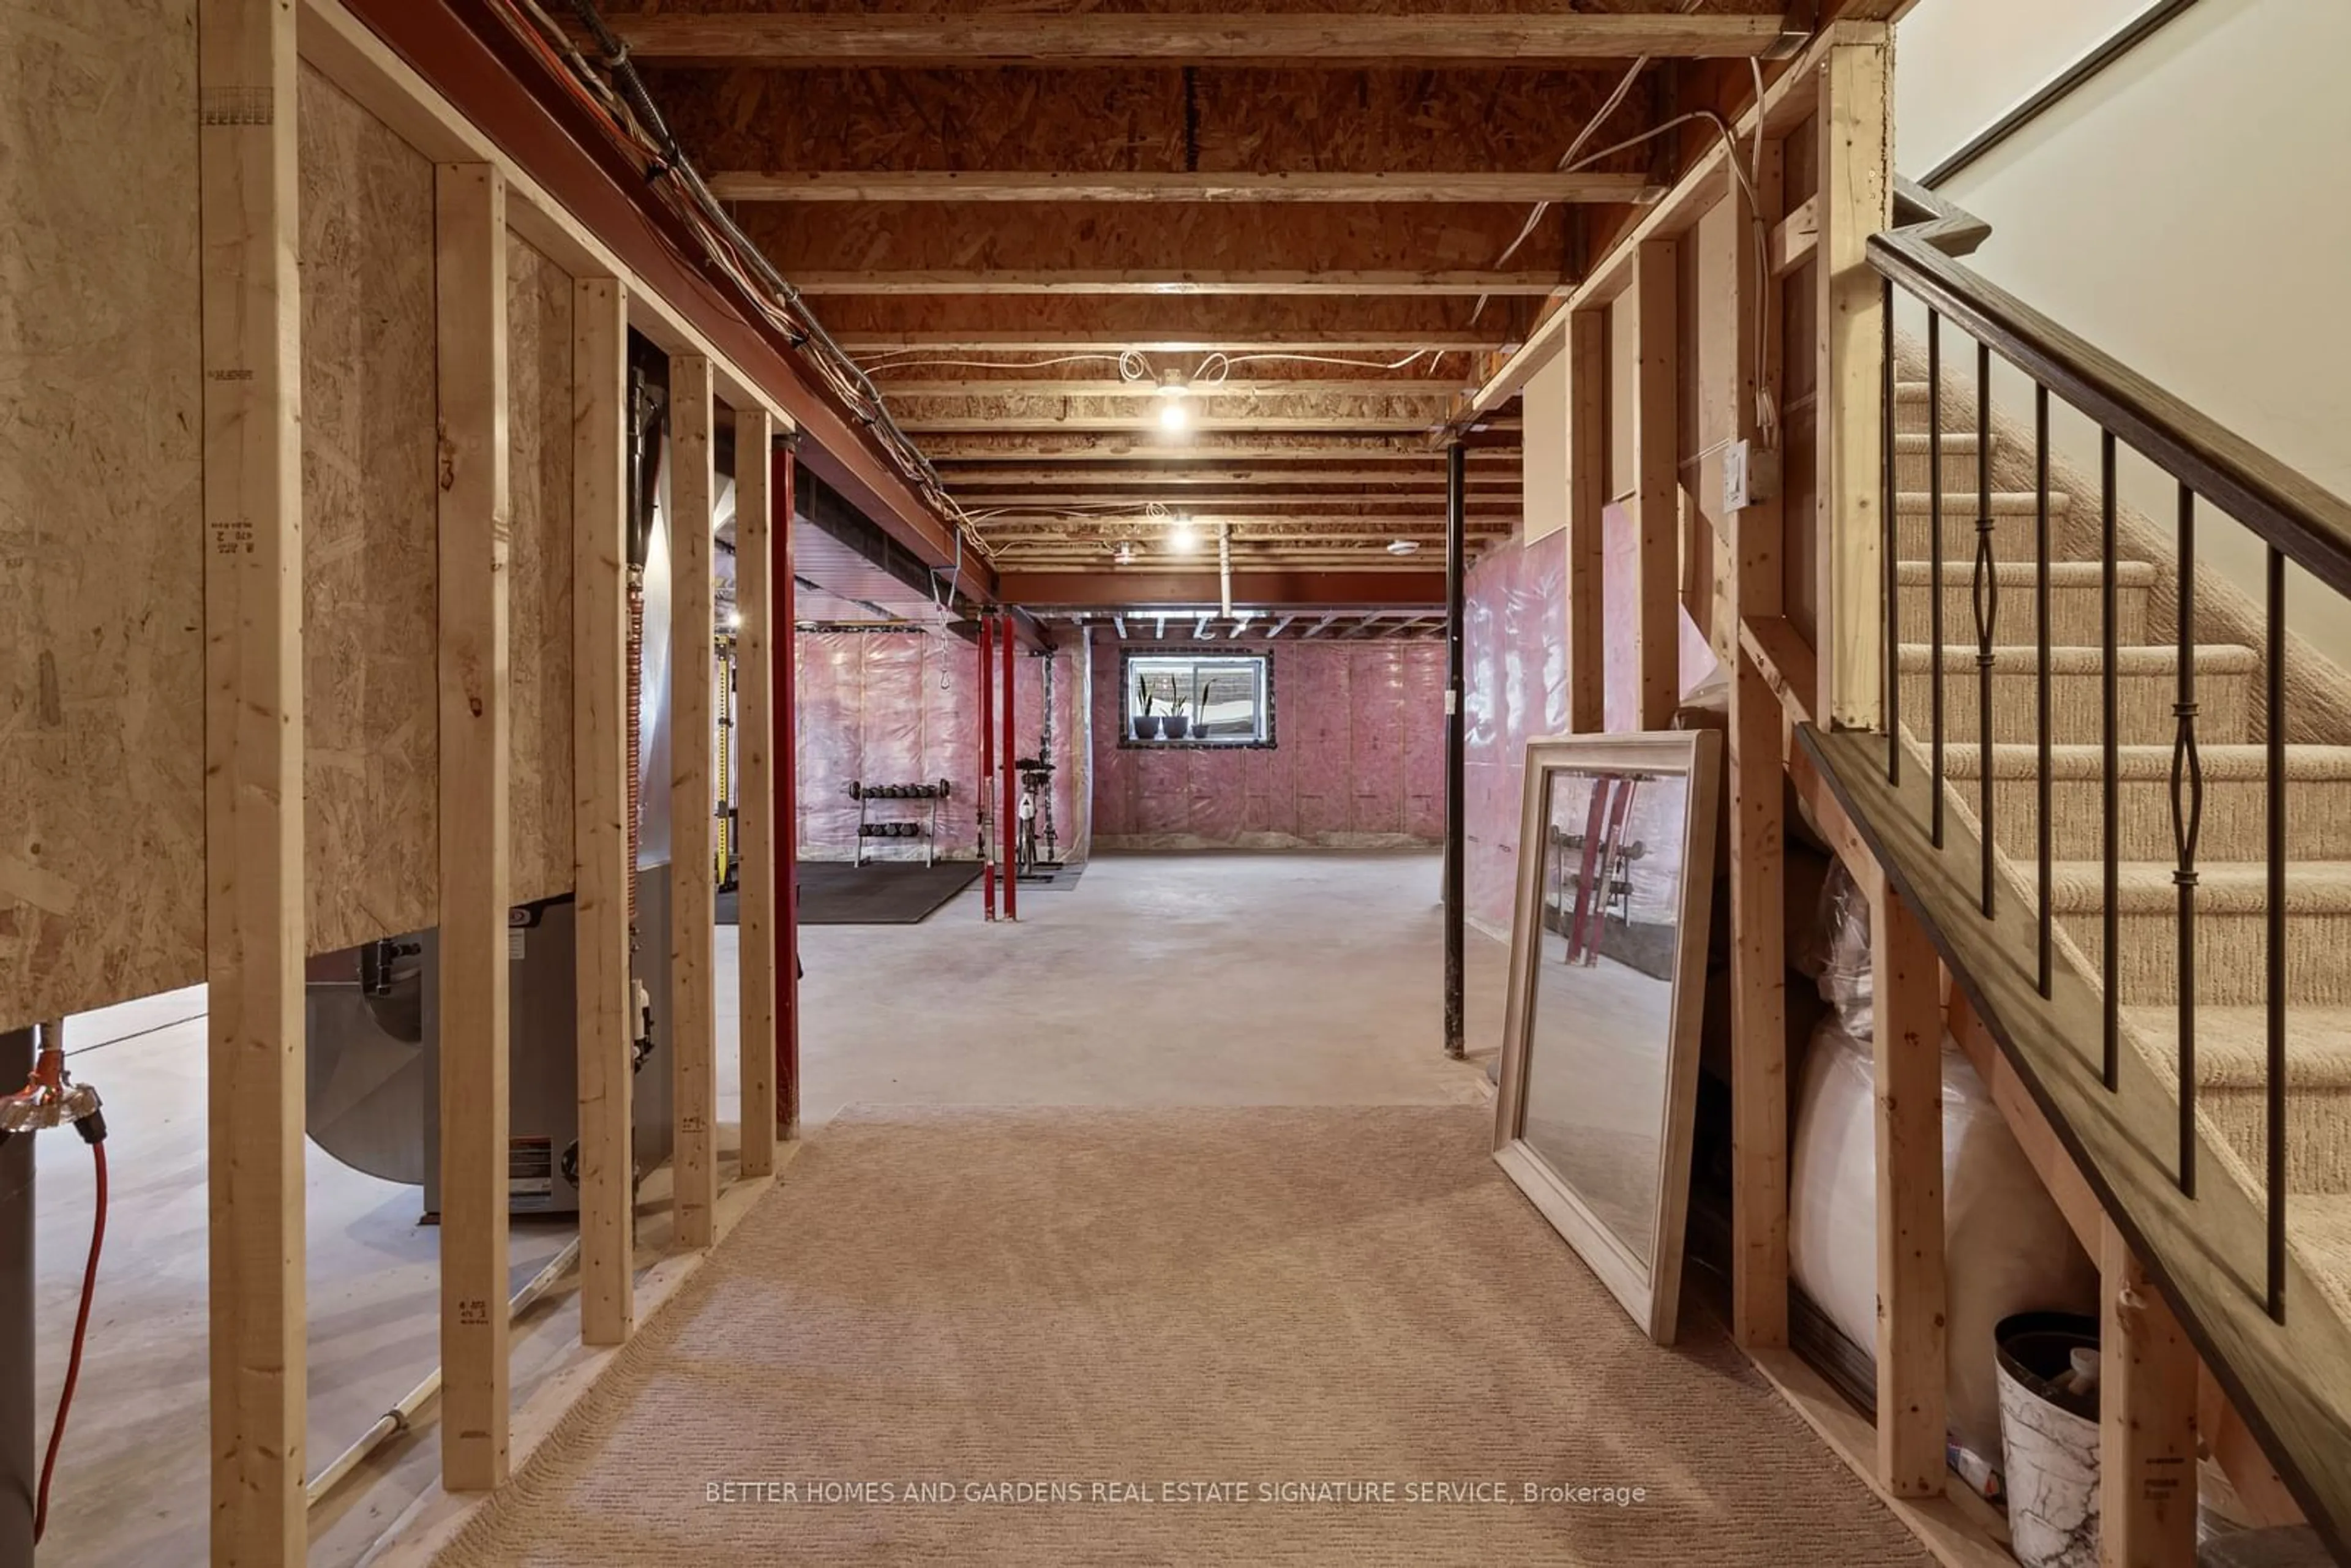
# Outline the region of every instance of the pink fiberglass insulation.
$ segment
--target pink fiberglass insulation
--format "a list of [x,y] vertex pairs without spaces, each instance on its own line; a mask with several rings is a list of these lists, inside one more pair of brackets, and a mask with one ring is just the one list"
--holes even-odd
[[[1640,730],[1639,671],[1634,656],[1638,625],[1638,530],[1630,512],[1620,503],[1604,510],[1603,623],[1604,650],[1604,724],[1610,734]],[[1678,696],[1687,696],[1718,670],[1719,663],[1686,608],[1677,605]]]
[[1487,552],[1470,570],[1465,587],[1465,878],[1468,918],[1491,933],[1508,936],[1514,901],[1525,746],[1529,740],[1562,732],[1567,727],[1565,672],[1565,534],[1559,533],[1528,546],[1516,537]]
[[[951,781],[953,791],[937,811],[937,842],[942,855],[968,859],[976,853],[975,791],[977,788],[977,653],[971,643],[936,631],[828,631],[796,632],[799,853],[807,860],[846,860],[855,856],[860,807],[847,790],[852,780],[876,785]],[[907,800],[874,806],[892,820],[928,821],[927,803]],[[903,841],[879,852],[893,858],[912,858]]]
[[1190,644],[1098,639],[1094,644],[1092,680],[1094,841],[1104,848],[1299,847],[1399,847],[1442,842],[1444,645],[1439,642],[1259,640],[1214,643],[1208,651],[1270,655],[1274,741],[1271,747],[1196,747],[1123,743],[1124,691],[1120,653],[1171,652]]
[[[1047,801],[1040,802],[1039,853],[1047,854],[1045,810],[1050,807],[1050,854],[1063,864],[1082,863],[1089,852],[1092,760],[1091,732],[1091,661],[1083,630],[1061,632],[1061,644],[1042,656],[1024,648],[1014,664],[1017,697],[1015,743],[1016,758],[1046,759],[1053,765]],[[1053,696],[1050,737],[1043,721],[1043,697],[1049,672]]]

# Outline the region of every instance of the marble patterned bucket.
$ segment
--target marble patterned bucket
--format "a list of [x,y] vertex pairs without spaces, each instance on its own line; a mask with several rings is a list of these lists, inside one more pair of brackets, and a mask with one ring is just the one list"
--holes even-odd
[[2075,1350],[2095,1351],[2098,1342],[2096,1320],[2064,1313],[2032,1312],[2003,1319],[1995,1333],[2004,1476],[2012,1552],[2024,1568],[2098,1568],[2099,1504],[2099,1436],[2095,1389],[2085,1397],[2064,1390]]

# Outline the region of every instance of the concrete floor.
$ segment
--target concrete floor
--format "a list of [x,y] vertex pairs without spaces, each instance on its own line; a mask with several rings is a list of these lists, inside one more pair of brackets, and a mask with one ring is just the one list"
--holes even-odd
[[[803,1122],[810,1132],[852,1103],[1119,1105],[1458,1103],[1485,1097],[1484,1059],[1499,1047],[1507,949],[1474,930],[1468,939],[1470,1063],[1442,1058],[1439,859],[1430,853],[1288,853],[1106,856],[1069,892],[1029,892],[1019,925],[985,925],[977,886],[918,925],[804,928]],[[206,1522],[204,995],[199,988],[77,1019],[75,1070],[107,1093],[113,1176],[108,1245],[83,1378],[58,1472],[45,1560],[109,1568],[197,1560]],[[353,1173],[312,1146],[308,1180],[310,1354],[308,1469],[321,1467],[436,1364],[436,1232],[416,1226],[417,1191]],[[89,1160],[78,1141],[57,1136],[40,1147],[41,1438],[54,1406],[89,1227]],[[435,1477],[434,1432],[402,1437],[313,1515],[312,1563],[352,1565]],[[560,1291],[517,1329],[513,1377],[517,1403],[569,1363],[577,1306]],[[720,928],[718,1035],[722,1116],[737,1102],[735,928]],[[568,1225],[517,1221],[513,1274],[517,1286],[570,1239]],[[661,1256],[658,1176],[641,1212],[641,1270]]]

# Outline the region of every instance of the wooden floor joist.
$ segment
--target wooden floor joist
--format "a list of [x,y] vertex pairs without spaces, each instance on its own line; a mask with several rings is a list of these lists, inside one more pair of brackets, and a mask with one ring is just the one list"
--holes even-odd
[[713,460],[714,391],[711,362],[698,356],[677,355],[669,361],[673,476],[669,540],[672,576],[671,706],[673,768],[671,782],[672,884],[670,1005],[674,1134],[674,1173],[677,1243],[690,1249],[710,1246],[717,1190],[715,1029],[714,707]]
[[638,59],[719,66],[962,68],[983,64],[1063,66],[1143,62],[1312,66],[1519,65],[1632,57],[1759,57],[1780,47],[1782,27],[1777,16],[1431,13],[1415,14],[660,14],[611,17],[611,26]]
[[627,299],[624,286],[610,278],[581,278],[574,285],[573,747],[581,1343],[606,1346],[624,1343],[632,1330],[632,1048],[635,1036],[630,919],[634,867],[630,858],[627,691]]
[[203,0],[197,14],[204,450],[205,977],[207,982],[211,1562],[245,1568],[297,1568],[307,1560],[304,1060],[303,667],[296,105],[297,56],[293,12],[272,0]]
[[503,174],[491,164],[443,164],[436,169],[435,281],[439,433],[439,858],[438,990],[444,1484],[452,1490],[489,1490],[507,1479],[510,1410],[508,1281],[509,531],[506,193]]
[[778,642],[774,612],[773,421],[763,411],[737,412],[735,417],[736,488],[736,594],[741,622],[737,634],[739,781],[737,806],[741,839],[738,942],[741,1171],[746,1177],[769,1175],[774,1170],[777,1141],[777,1083],[778,868],[790,859],[778,856],[774,668]]
[[943,269],[802,273],[792,279],[800,294],[980,295],[1229,295],[1309,296],[1420,295],[1469,298],[1488,295],[1542,298],[1563,284],[1558,273],[1489,269],[1395,270],[1392,269],[1092,269],[971,270]]
[[933,170],[929,171],[842,171],[722,172],[710,177],[712,191],[723,200],[810,203],[870,202],[1040,203],[1299,203],[1553,204],[1638,202],[1655,197],[1656,190],[1645,173],[1527,172],[1341,172],[1312,171],[1284,172],[1121,171],[1078,172]]

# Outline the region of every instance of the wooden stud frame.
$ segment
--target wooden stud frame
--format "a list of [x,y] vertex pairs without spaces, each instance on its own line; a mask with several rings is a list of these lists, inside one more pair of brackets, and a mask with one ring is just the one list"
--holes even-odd
[[1868,236],[1887,227],[1891,218],[1891,44],[1853,44],[1832,47],[1819,66],[1818,317],[1818,610],[1820,628],[1814,713],[1823,727],[1875,729],[1882,720],[1883,639],[1884,285],[1865,257]]
[[669,542],[672,575],[671,661],[672,812],[670,1021],[674,1130],[673,1166],[676,1245],[700,1249],[711,1245],[717,1189],[715,1058],[715,796],[713,777],[715,644],[713,563],[714,384],[710,360],[680,354],[670,359],[671,459]]
[[573,720],[579,1165],[582,1343],[609,1346],[625,1342],[633,1326],[632,1270],[634,1017],[630,914],[635,867],[630,862],[627,691],[627,289],[615,278],[579,278],[574,287]]
[[506,1479],[509,1453],[508,1283],[509,524],[507,334],[507,232],[504,176],[494,165],[466,162],[436,168],[435,273],[439,402],[439,1047],[444,1486],[453,1490],[492,1489]]
[[[1750,1348],[1784,1345],[1788,1334],[1788,1074],[1784,886],[1785,823],[1782,705],[1759,663],[1740,643],[1732,649],[1729,751],[1732,975],[1733,1217],[1732,1331],[1739,1343]],[[1768,307],[1776,285],[1757,275],[1757,218],[1768,223],[1782,199],[1782,144],[1772,140],[1764,146],[1754,204],[1736,184],[1727,198],[1732,204],[1732,404],[1735,438],[1759,444],[1764,436],[1757,417],[1759,386],[1777,393],[1779,362],[1777,317]],[[1777,492],[1735,514],[1729,599],[1735,622],[1780,615],[1782,606],[1782,517]]]
[[1876,1360],[1878,1459],[1882,1483],[1894,1496],[1931,1498],[1942,1495],[1946,1483],[1946,1319],[1948,1301],[1944,1244],[1941,1041],[1944,1033],[1938,956],[1903,896],[1881,880],[1873,892],[1874,1057],[1876,1065],[1878,1297]]
[[1633,304],[1635,406],[1621,413],[1633,423],[1635,455],[1634,517],[1638,534],[1635,649],[1639,728],[1659,730],[1670,725],[1679,699],[1680,485],[1677,465],[1677,240],[1650,239],[1640,243],[1635,255]]
[[281,0],[202,0],[197,20],[204,438],[204,759],[211,1448],[211,1561],[245,1568],[293,1568],[307,1560],[304,1111],[304,964],[303,756],[296,47],[292,13]]
[[1566,601],[1568,729],[1574,734],[1598,733],[1604,728],[1605,643],[1603,589],[1604,552],[1604,513],[1608,501],[1608,317],[1604,310],[1581,311],[1570,324],[1568,382],[1569,424]]
[[2198,1356],[2168,1304],[2112,1220],[2104,1220],[2101,1237],[2102,1311],[2100,1417],[2101,1563],[2119,1568],[2193,1568],[2198,1560]]
[[747,1176],[770,1174],[774,1170],[778,1133],[778,881],[789,859],[778,856],[774,668],[778,635],[774,610],[772,478],[776,465],[773,422],[764,410],[735,413],[737,606],[742,621],[737,635],[739,768],[738,810],[742,831],[738,939],[741,1172]]
[[[1720,765],[1719,738],[1710,730],[1555,737],[1531,741],[1526,748],[1516,904],[1494,1142],[1495,1159],[1656,1343],[1671,1344],[1677,1330],[1695,1105],[1707,936],[1709,923]],[[1660,1176],[1651,1260],[1645,1264],[1521,1136],[1533,1022],[1551,779],[1562,772],[1678,775],[1687,779],[1677,966],[1667,1034],[1667,1065],[1659,1128]]]

